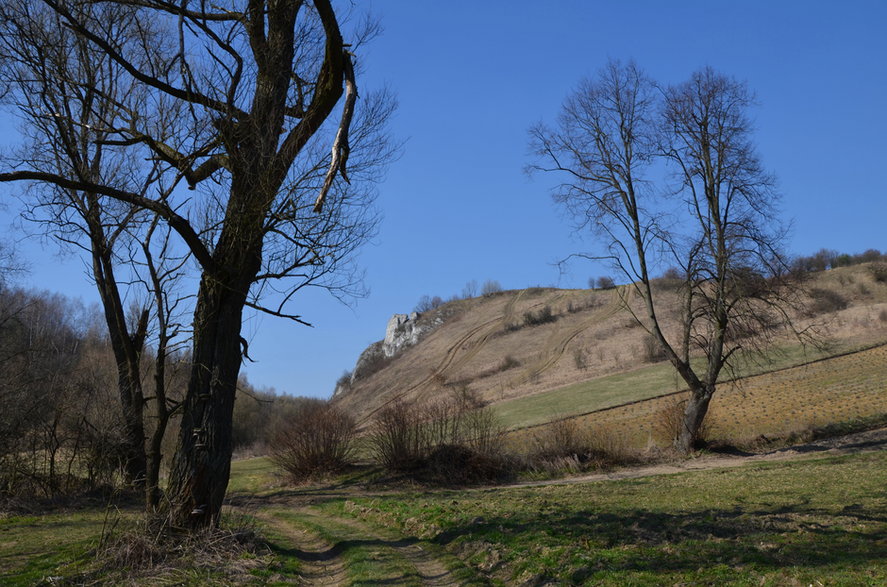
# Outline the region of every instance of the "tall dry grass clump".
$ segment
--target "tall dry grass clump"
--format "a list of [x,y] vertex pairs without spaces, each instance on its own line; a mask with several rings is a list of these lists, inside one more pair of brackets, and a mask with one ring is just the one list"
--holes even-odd
[[252,571],[269,566],[271,558],[264,541],[258,533],[255,518],[240,514],[226,514],[219,525],[192,532],[186,532],[171,526],[167,517],[153,516],[135,523],[129,522],[117,515],[107,517],[99,543],[92,552],[94,559],[78,576],[71,578],[72,584],[96,585],[101,584],[135,585],[148,584],[203,584],[211,576],[214,583],[233,584],[246,583],[255,578]]

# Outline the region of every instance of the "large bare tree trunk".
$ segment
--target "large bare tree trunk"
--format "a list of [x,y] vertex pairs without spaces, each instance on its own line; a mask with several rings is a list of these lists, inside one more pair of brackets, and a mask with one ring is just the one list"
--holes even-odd
[[180,433],[170,476],[168,491],[171,501],[172,524],[184,527],[198,527],[217,523],[229,478],[232,449],[232,422],[236,385],[240,367],[240,337],[245,291],[233,291],[220,282],[212,283],[210,278],[205,277],[202,282],[195,320],[200,326],[195,331],[193,365],[183,409]]
[[680,430],[675,441],[675,446],[681,453],[686,454],[690,453],[699,439],[699,434],[710,404],[714,389],[707,386],[691,390],[691,395],[683,410]]
[[237,382],[241,363],[241,338],[242,316],[250,286],[261,267],[262,237],[261,225],[271,199],[250,188],[258,182],[243,181],[234,183],[228,209],[230,221],[223,230],[213,255],[219,266],[229,268],[225,275],[204,274],[200,285],[194,317],[193,361],[187,393],[184,402],[180,433],[168,485],[172,522],[176,526],[192,528],[217,524],[229,478],[232,449],[233,412]]

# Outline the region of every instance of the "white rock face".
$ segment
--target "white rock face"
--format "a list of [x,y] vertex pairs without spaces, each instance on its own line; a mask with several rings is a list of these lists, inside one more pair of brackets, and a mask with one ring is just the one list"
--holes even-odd
[[[420,339],[443,323],[443,317],[437,316],[432,320],[425,319],[419,324],[420,313],[415,312],[407,314],[394,314],[387,324],[385,338],[372,344],[363,351],[357,361],[351,377],[351,383],[368,376],[383,366],[387,359],[391,358],[405,349],[418,343]],[[335,396],[346,393],[350,388],[349,383],[344,382],[338,384],[333,394]]]
[[420,336],[424,333],[425,329],[417,324],[419,315],[416,311],[409,314],[394,314],[387,324],[386,334],[382,344],[382,351],[385,357],[389,358],[395,355],[406,347],[414,345],[419,341]]

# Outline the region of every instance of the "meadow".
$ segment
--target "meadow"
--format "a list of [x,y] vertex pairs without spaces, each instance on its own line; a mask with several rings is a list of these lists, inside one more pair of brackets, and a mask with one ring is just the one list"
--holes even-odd
[[[229,516],[236,524],[250,518],[265,542],[258,552],[242,554],[211,569],[184,568],[132,574],[125,582],[138,585],[183,584],[234,584],[277,585],[307,579],[309,584],[487,585],[542,584],[645,585],[680,584],[755,585],[883,585],[887,580],[887,452],[878,451],[629,479],[547,485],[438,490],[363,486],[353,478],[297,487],[282,486],[269,461],[263,458],[235,462]],[[98,541],[107,518],[104,508],[95,507],[76,512],[6,517],[0,521],[0,583],[7,585],[47,584],[87,577],[93,583],[103,578],[87,571],[94,565],[90,552]],[[119,524],[133,523],[130,513]]]

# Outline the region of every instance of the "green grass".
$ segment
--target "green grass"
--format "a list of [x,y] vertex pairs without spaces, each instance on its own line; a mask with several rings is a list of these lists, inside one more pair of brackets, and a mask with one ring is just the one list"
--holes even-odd
[[[344,559],[351,584],[420,584],[418,572],[393,548],[398,544],[420,545],[452,568],[468,565],[455,575],[465,583],[491,582],[505,585],[550,580],[578,584],[629,585],[692,584],[746,585],[887,585],[887,451],[842,457],[749,465],[739,468],[562,486],[399,493],[372,497],[332,496],[306,514],[294,513],[280,506],[265,511],[282,521],[321,536]],[[11,517],[0,520],[0,585],[33,585],[54,576],[77,577],[90,562],[88,552],[101,534],[105,510],[94,508],[77,512]],[[255,584],[283,584],[299,574],[299,554],[273,526],[265,531],[275,554],[252,574]],[[232,487],[262,486],[271,469],[267,460],[251,459],[235,466]],[[183,584],[202,585],[224,580],[223,576],[185,570],[174,576]],[[366,527],[347,523],[348,515],[358,517]]]
[[[303,514],[295,514],[282,510],[274,510],[272,515],[291,526],[303,528],[320,537],[329,544],[334,545],[333,552],[343,558],[350,585],[379,585],[383,584],[422,585],[415,568],[395,553],[391,544],[376,537],[366,535],[353,527],[333,519],[320,516],[307,516]],[[286,558],[288,552],[285,548],[276,548],[276,555]],[[277,534],[278,544],[281,536]]]
[[[686,388],[685,383],[677,375],[673,367],[667,363],[660,363],[633,370],[573,384],[542,393],[506,401],[493,405],[504,427],[511,429],[539,425],[558,417],[577,415],[654,397]],[[851,348],[832,348],[820,351],[796,345],[781,348],[771,353],[763,363],[749,360],[738,363],[733,374],[723,373],[722,379],[733,377],[746,377],[798,365],[829,356],[838,352],[849,352]],[[703,365],[701,358],[693,361],[694,367],[699,368]]]
[[689,584],[756,585],[887,585],[887,454],[881,453],[766,465],[582,485],[405,495],[355,500],[367,521],[425,534],[478,569],[507,584],[548,579],[578,584],[631,585]]
[[228,488],[228,494],[241,493],[258,494],[280,485],[282,481],[279,476],[278,470],[269,457],[257,457],[232,461],[231,466],[231,473]]
[[38,516],[16,516],[0,519],[0,585],[34,585],[51,577],[71,574],[78,571],[86,563],[88,550],[97,544],[103,528],[106,513],[101,509],[89,509],[81,511],[61,513]]

